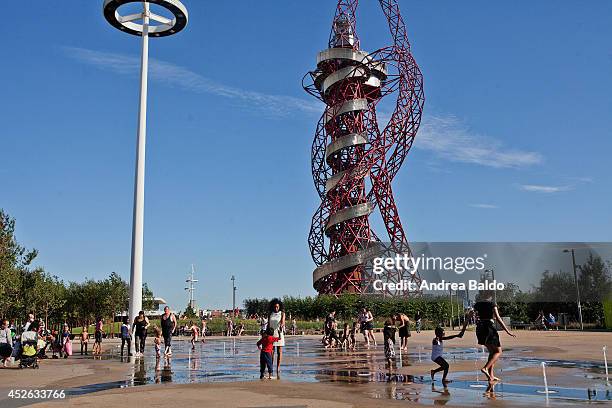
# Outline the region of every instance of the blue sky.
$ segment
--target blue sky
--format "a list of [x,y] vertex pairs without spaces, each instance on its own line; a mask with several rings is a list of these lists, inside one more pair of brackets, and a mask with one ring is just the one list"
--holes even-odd
[[[610,161],[612,121],[612,24],[612,2],[602,1],[493,2],[399,1],[416,58],[424,74],[426,98],[424,125],[393,187],[408,237],[415,241],[612,241]],[[239,301],[246,297],[314,294],[311,283],[312,262],[305,244],[311,216],[318,203],[310,173],[310,146],[321,107],[301,89],[301,77],[315,65],[315,54],[326,46],[335,1],[208,2],[184,0],[191,13],[188,28],[176,36],[151,40],[151,80],[149,89],[144,280],[175,308],[185,308],[184,280],[193,262],[200,280],[196,295],[201,306],[226,307],[231,303],[231,274],[236,275]],[[4,57],[0,69],[2,100],[0,206],[18,219],[18,240],[41,251],[37,263],[65,280],[106,277],[112,270],[129,279],[133,176],[137,105],[139,38],[120,33],[103,19],[100,1],[67,0],[60,2],[25,2],[19,5],[20,23],[0,26]],[[360,4],[357,26],[364,50],[372,50],[388,44],[387,28],[376,1]]]

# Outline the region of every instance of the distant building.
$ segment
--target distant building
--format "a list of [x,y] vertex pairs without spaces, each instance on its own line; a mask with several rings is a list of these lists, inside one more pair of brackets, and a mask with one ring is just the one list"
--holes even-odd
[[[156,318],[163,314],[163,309],[167,304],[164,298],[158,297],[154,297],[153,301],[154,305],[153,309],[144,311],[146,316],[150,318]],[[116,314],[115,317],[115,321],[120,321],[129,314],[126,310]],[[170,309],[171,313],[177,314],[177,311]]]

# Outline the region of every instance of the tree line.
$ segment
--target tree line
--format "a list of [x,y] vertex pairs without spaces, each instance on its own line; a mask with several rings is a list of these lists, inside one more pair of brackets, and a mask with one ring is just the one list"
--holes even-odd
[[[106,279],[97,280],[87,279],[82,282],[66,282],[38,267],[31,266],[38,253],[35,249],[29,250],[19,244],[15,237],[15,220],[0,208],[0,316],[9,319],[25,319],[28,313],[33,313],[48,324],[68,322],[71,326],[92,323],[98,316],[112,319],[116,314],[127,310],[129,299],[129,284],[113,271]],[[143,286],[143,309],[148,310],[154,309],[153,294],[145,282]]]
[[[435,324],[445,324],[453,315],[458,322],[459,311],[463,312],[463,300],[452,304],[448,296],[427,296],[411,298],[372,296],[362,296],[354,294],[344,294],[339,296],[325,295],[300,298],[287,296],[282,299],[286,313],[303,320],[314,320],[323,318],[334,309],[342,319],[354,319],[363,307],[368,307],[376,318],[383,319],[397,313],[403,313],[413,317],[418,310],[425,319]],[[576,288],[573,273],[544,271],[538,283],[529,290],[523,291],[515,284],[511,282],[505,283],[505,289],[495,293],[501,315],[510,317],[513,322],[532,323],[541,311],[557,315],[564,313],[573,321],[577,321]],[[608,308],[607,325],[612,327],[612,305],[610,301],[612,290],[611,265],[591,253],[586,263],[577,266],[577,281],[581,296],[582,309],[584,322],[591,323],[597,327],[603,327],[606,320],[606,312]],[[247,315],[268,315],[269,299],[252,298],[244,300],[244,305]],[[491,276],[483,275],[480,281],[491,280]],[[476,294],[475,300],[480,300],[480,294]]]
[[[299,297],[285,296],[282,300],[286,314],[302,320],[313,320],[325,318],[332,310],[336,312],[338,317],[344,320],[356,319],[358,314],[364,307],[369,309],[377,320],[383,320],[396,313],[403,313],[413,317],[419,311],[430,320],[437,322],[447,321],[452,315],[456,316],[460,306],[455,302],[451,303],[449,297],[435,297],[413,298],[390,297],[370,296],[347,293],[339,296],[329,295],[320,295],[313,297]],[[264,298],[253,298],[244,300],[244,305],[247,315],[268,316],[269,300]]]
[[[562,313],[568,315],[573,322],[577,320],[577,285],[580,292],[582,311],[584,322],[591,323],[598,327],[608,326],[612,328],[612,313],[605,313],[612,296],[612,278],[611,274],[612,266],[609,261],[605,262],[602,258],[591,253],[585,263],[577,266],[576,271],[577,279],[575,280],[573,272],[558,271],[554,272],[547,270],[543,272],[537,284],[529,290],[523,291],[514,283],[505,283],[505,290],[497,292],[497,300],[504,315],[510,316],[515,321],[529,322],[536,318],[540,312],[551,313],[556,316]],[[491,280],[490,275],[482,278]]]

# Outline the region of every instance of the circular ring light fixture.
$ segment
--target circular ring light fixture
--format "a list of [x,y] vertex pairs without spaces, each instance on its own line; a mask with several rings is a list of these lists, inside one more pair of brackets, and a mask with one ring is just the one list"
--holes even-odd
[[178,0],[105,0],[103,6],[103,12],[106,19],[113,26],[120,30],[133,35],[142,36],[143,30],[143,25],[136,22],[143,19],[143,13],[121,16],[118,10],[121,6],[131,3],[140,3],[144,2],[161,6],[173,15],[172,19],[149,12],[149,19],[158,23],[157,25],[148,25],[148,35],[152,37],[160,37],[169,36],[177,33],[186,27],[188,20],[188,13],[186,7]]

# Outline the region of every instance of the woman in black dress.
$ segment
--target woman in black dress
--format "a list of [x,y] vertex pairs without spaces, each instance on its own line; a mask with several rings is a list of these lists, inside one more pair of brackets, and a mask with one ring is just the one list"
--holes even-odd
[[149,325],[149,319],[145,316],[144,311],[140,311],[137,317],[134,319],[132,327],[135,334],[135,341],[136,357],[143,356],[144,354],[144,349],[146,341],[147,334],[147,330]]
[[[515,337],[508,329],[499,315],[497,304],[493,303],[493,294],[488,292],[483,295],[481,291],[481,300],[475,303],[472,311],[470,311],[470,317],[476,312],[476,333],[479,345],[483,345],[487,348],[489,355],[487,362],[481,371],[487,378],[490,383],[501,380],[494,375],[494,367],[502,352],[499,336],[494,324],[494,319],[499,324],[508,335]],[[467,323],[467,318],[464,324],[464,330]]]
[[164,354],[166,358],[172,355],[171,346],[172,335],[175,330],[177,325],[177,321],[175,316],[170,310],[168,306],[164,306],[164,313],[161,317],[161,325],[165,348]]

